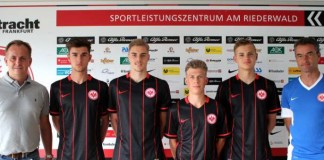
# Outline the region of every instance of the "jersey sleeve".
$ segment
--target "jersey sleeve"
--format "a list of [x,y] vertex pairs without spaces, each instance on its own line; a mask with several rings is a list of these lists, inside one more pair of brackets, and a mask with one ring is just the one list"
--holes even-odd
[[117,111],[116,107],[117,105],[116,101],[117,99],[117,90],[116,81],[119,79],[114,79],[114,81],[113,79],[109,85],[108,93],[109,97],[108,106],[108,112],[112,113],[116,113]]
[[169,109],[167,115],[166,125],[165,129],[164,134],[167,138],[177,138],[178,126],[179,125],[177,110],[177,105],[179,105],[179,102],[176,102],[178,103],[172,105]]
[[268,108],[268,113],[275,113],[280,111],[281,110],[279,98],[277,88],[274,82],[272,81],[268,81],[268,96],[267,100]]
[[108,111],[107,113],[108,105],[109,101],[108,86],[106,83],[102,82],[100,84],[100,102],[99,102],[101,110],[101,115],[104,116],[102,115],[107,115]]
[[281,99],[281,108],[282,106],[281,117],[284,118],[291,118],[292,116],[292,112],[290,108],[289,101],[289,90],[288,92],[289,88],[287,84],[286,86],[284,86]]
[[41,105],[43,105],[43,109],[41,111],[41,115],[48,115],[49,113],[49,94],[47,90],[44,86],[41,86],[40,92],[41,90],[41,95],[43,102],[42,100],[43,104]]
[[225,81],[220,84],[222,85],[219,85],[215,99],[216,100],[218,105],[220,105],[223,110],[226,122],[227,122],[227,127],[231,128],[232,124],[233,124],[233,120],[231,115],[231,106],[229,102],[229,96],[230,92],[229,88],[228,83],[230,79],[227,81]]
[[50,115],[54,116],[58,116],[60,112],[60,98],[59,100],[60,96],[58,82],[55,82],[51,84],[50,91],[50,106],[49,104]]
[[217,125],[217,137],[222,138],[229,136],[231,133],[230,128],[230,124],[228,123],[228,119],[227,114],[224,107],[219,103],[216,100],[215,104],[216,108],[217,122],[216,121]]
[[167,82],[163,80],[162,79],[161,84],[159,88],[159,92],[158,96],[159,100],[160,108],[161,111],[165,111],[169,109],[168,108],[171,104],[171,98],[169,86]]

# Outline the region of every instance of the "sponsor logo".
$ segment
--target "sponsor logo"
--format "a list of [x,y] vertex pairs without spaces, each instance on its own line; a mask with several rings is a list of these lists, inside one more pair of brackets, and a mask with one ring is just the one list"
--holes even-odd
[[178,67],[163,67],[163,75],[180,75],[180,68]]
[[233,73],[237,71],[239,69],[231,70],[229,68],[228,73]]
[[304,38],[302,37],[289,37],[273,36],[269,36],[268,39],[268,43],[271,44],[293,44],[301,38]]
[[258,73],[262,73],[262,68],[255,68],[255,72]]
[[320,57],[318,64],[324,64],[324,57]]
[[186,62],[188,63],[189,62],[194,59],[192,58],[188,58]]
[[114,74],[114,72],[112,71],[109,70],[111,69],[106,68],[102,70],[102,73],[107,74]]
[[188,88],[184,88],[184,96],[188,96],[189,93],[189,89]]
[[213,70],[209,69],[208,71],[207,69],[207,73],[222,73],[222,70],[221,69],[217,69]]
[[324,93],[320,93],[317,97],[317,98],[320,102],[324,102]]
[[187,121],[189,120],[189,118],[187,119],[180,119],[180,123],[183,124]]
[[131,70],[125,70],[123,69],[119,72],[123,73],[127,73]]
[[283,73],[284,71],[285,70],[277,69],[269,69],[269,73]]
[[95,42],[95,37],[57,37],[57,44],[66,44],[68,42],[73,38],[86,38],[88,42],[90,42],[92,44],[96,43]]
[[221,59],[206,59],[207,64],[208,63],[210,63],[215,62],[213,63],[221,62]]
[[293,60],[289,60],[289,62],[297,63],[296,62],[296,60],[294,58]]
[[97,91],[95,90],[90,90],[88,93],[88,95],[89,99],[93,100],[97,100],[99,96]]
[[267,95],[267,92],[266,91],[261,89],[262,90],[258,90],[256,94],[257,94],[257,97],[261,100],[262,100],[266,99]]
[[60,57],[58,58],[57,59],[57,65],[70,65],[71,64],[68,59],[67,57]]
[[284,62],[284,60],[282,59],[269,59],[269,61],[270,63],[275,62]]
[[194,48],[190,47],[188,49],[187,47],[185,51],[190,54],[191,53],[198,53],[199,49]]
[[169,53],[175,53],[174,48],[173,47],[169,47],[168,51],[166,52]]
[[285,80],[283,79],[279,80],[272,80],[276,83],[285,83]]
[[127,92],[129,90],[118,90],[118,94],[122,94]]
[[150,58],[148,62],[150,63],[155,62],[157,58]]
[[234,64],[234,59],[232,58],[227,58],[227,64]]
[[61,94],[61,98],[65,98],[67,96],[71,94],[69,93],[65,93],[67,94]]
[[122,53],[128,53],[129,49],[128,47],[122,47],[121,51],[122,49]]
[[268,47],[268,54],[285,54],[284,47],[282,46],[272,46]]
[[[228,49],[225,51],[230,52],[232,52],[230,53],[234,52],[234,49]],[[261,49],[256,48],[256,52],[259,53],[263,50]]]
[[292,97],[291,96],[290,101],[293,101],[299,98],[297,97]]
[[218,85],[222,82],[222,78],[208,78],[208,82],[207,85]]
[[316,40],[318,44],[324,44],[324,37],[309,37],[315,39]]
[[198,43],[196,44],[203,43],[211,43],[215,44],[216,43],[221,44],[222,42],[222,37],[220,36],[184,36],[184,41],[185,45],[187,43]]
[[114,36],[110,37],[104,36],[99,36],[99,44],[129,44],[132,40],[137,39],[137,36]]
[[148,43],[161,44],[179,44],[180,42],[180,37],[178,36],[142,36],[142,39]]
[[156,94],[156,92],[154,88],[147,88],[145,91],[145,95],[149,98],[153,98]]
[[270,135],[274,135],[281,132],[282,131],[278,131],[274,132],[270,132]]
[[159,50],[157,49],[149,49],[149,52],[157,52]]
[[66,47],[57,47],[57,55],[67,55],[68,53],[68,48]]
[[111,53],[111,51],[110,47],[106,47],[104,51],[104,53],[108,53],[107,54]]
[[222,54],[222,47],[218,46],[205,46],[205,54]]
[[241,94],[231,94],[230,96],[231,98],[235,98]]
[[217,119],[217,118],[215,114],[208,114],[207,117],[207,122],[210,124],[215,124]]
[[180,90],[173,90],[175,91],[170,91],[170,93],[177,94],[181,93],[178,91]]
[[123,65],[129,65],[130,63],[128,57],[120,57],[120,64]]
[[100,60],[102,62],[100,63],[106,64],[110,64],[114,62],[114,60],[112,59],[105,58]]
[[105,137],[116,137],[116,136],[113,130],[107,130],[106,133]]
[[226,43],[229,44],[235,43],[237,41],[244,39],[250,40],[251,41],[255,44],[263,44],[263,36],[226,36]]
[[301,72],[301,70],[297,67],[289,67],[288,70],[288,74],[300,74]]
[[217,93],[217,91],[215,90],[206,90],[206,93]]
[[34,29],[40,29],[40,21],[38,19],[34,20],[30,20],[29,18],[25,18],[25,20],[17,21],[4,21],[0,19],[0,30],[2,30],[1,32],[5,34],[6,33],[12,34],[13,33],[33,33]]
[[57,68],[56,71],[57,69],[56,74],[59,75],[69,75],[71,72],[71,68]]
[[163,64],[180,64],[180,57],[163,57]]

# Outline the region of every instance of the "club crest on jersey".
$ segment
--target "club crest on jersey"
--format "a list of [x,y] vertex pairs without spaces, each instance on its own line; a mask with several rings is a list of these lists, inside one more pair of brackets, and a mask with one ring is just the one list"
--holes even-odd
[[153,98],[156,94],[156,92],[154,88],[147,88],[145,91],[145,95],[149,98]]
[[98,96],[98,92],[95,90],[90,90],[88,93],[88,97],[92,100],[97,100],[99,95]]
[[267,98],[267,92],[265,90],[261,89],[262,90],[258,90],[256,94],[257,94],[257,98],[261,100],[263,100]]
[[214,114],[208,114],[207,118],[207,122],[210,124],[215,124],[217,119],[216,115]]
[[323,102],[324,102],[324,93],[320,93],[320,95],[319,93],[317,97],[318,101]]

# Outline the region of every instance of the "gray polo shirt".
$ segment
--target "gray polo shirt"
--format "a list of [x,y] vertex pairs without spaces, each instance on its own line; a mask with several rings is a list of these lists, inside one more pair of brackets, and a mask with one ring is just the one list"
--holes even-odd
[[30,152],[34,150],[39,146],[40,140],[40,116],[44,115],[48,115],[49,109],[49,95],[47,89],[42,85],[34,81],[29,78],[25,81],[23,85],[21,86],[14,80],[7,75],[9,74],[5,74],[0,80],[0,154],[5,155],[21,152]]

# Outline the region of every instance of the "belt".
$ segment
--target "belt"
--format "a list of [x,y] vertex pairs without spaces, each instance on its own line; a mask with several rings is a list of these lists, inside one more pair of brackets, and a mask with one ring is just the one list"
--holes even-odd
[[35,151],[29,152],[27,152],[13,153],[5,156],[8,157],[15,159],[27,158],[27,156],[33,153],[38,151],[38,149],[33,150]]

